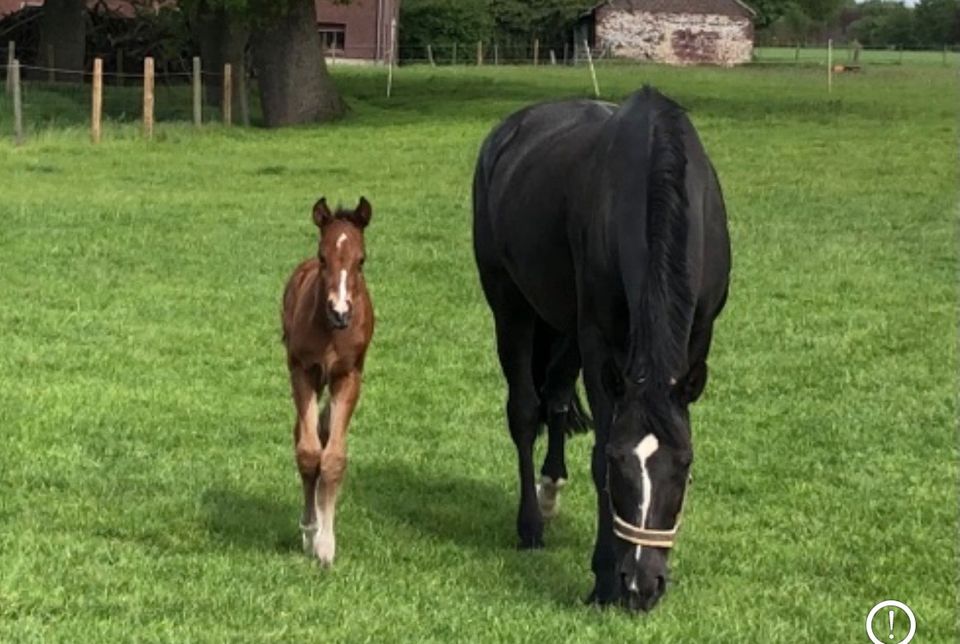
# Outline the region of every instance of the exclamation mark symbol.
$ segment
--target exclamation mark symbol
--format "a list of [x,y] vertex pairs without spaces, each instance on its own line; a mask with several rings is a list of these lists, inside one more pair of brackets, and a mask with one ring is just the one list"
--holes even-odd
[[889,639],[894,640],[894,615],[895,611],[889,609],[888,613],[889,629]]

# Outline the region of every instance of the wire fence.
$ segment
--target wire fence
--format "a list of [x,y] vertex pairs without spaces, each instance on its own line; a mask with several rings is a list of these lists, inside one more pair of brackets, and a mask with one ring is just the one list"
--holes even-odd
[[[191,61],[192,70],[153,69],[152,59],[137,61],[142,71],[135,72],[120,65],[108,70],[104,59],[83,69],[19,62],[9,56],[16,49],[0,48],[0,73],[5,91],[0,96],[0,130],[12,129],[17,143],[24,141],[24,124],[35,130],[52,123],[84,126],[89,124],[95,142],[99,141],[100,122],[104,117],[115,123],[144,123],[144,135],[152,137],[154,123],[168,121],[193,122],[197,127],[214,122],[245,126],[260,119],[252,66],[247,62],[217,70],[206,68],[198,57]],[[616,57],[610,48],[565,47],[559,56],[554,49],[541,50],[535,41],[530,47],[477,43],[470,49],[456,44],[402,48],[399,65],[465,66],[572,65],[635,65],[650,62]],[[894,48],[878,49],[843,46],[835,47],[755,47],[751,63],[765,65],[829,67],[829,73],[855,71],[871,65],[940,65],[960,68],[960,52],[946,47],[941,51],[906,51]],[[328,51],[327,60],[332,65],[357,62],[347,55],[357,51]],[[601,94],[593,72],[595,95]],[[360,58],[364,62],[377,64],[382,61]],[[833,78],[827,75],[828,91]],[[16,79],[11,72],[16,61]]]

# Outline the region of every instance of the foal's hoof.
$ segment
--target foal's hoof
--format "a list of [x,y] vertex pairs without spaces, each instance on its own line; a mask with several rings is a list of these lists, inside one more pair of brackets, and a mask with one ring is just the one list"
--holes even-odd
[[315,541],[319,530],[318,525],[316,523],[308,525],[301,524],[300,526],[302,541],[303,553],[309,556],[313,554]]
[[558,514],[559,506],[559,492],[567,483],[566,478],[559,478],[555,480],[547,476],[541,476],[541,482],[537,484],[537,497],[538,503],[543,519],[548,520],[552,519]]
[[317,559],[321,567],[326,568],[332,567],[335,555],[335,542],[333,536],[322,533],[315,539],[313,553]]

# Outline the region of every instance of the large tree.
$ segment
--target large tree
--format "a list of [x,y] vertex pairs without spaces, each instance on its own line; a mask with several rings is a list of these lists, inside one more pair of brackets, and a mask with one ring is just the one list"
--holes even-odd
[[[233,69],[242,72],[246,63],[245,53],[250,35],[246,20],[222,6],[209,6],[205,0],[201,0],[196,6],[191,17],[196,37],[200,47],[200,55],[204,69],[207,73],[203,77],[206,103],[220,108],[222,101],[222,78],[216,73],[224,69],[226,63],[231,64]],[[239,83],[233,83],[235,92],[239,90]]]
[[915,23],[917,35],[920,41],[927,46],[941,46],[960,42],[960,3],[956,0],[920,0],[915,9]]
[[68,71],[57,71],[56,80],[81,81],[85,62],[86,26],[87,18],[85,0],[46,0],[40,21],[41,45],[40,59],[45,66],[48,61],[48,52],[52,51],[55,68]]
[[[265,126],[276,127],[332,120],[343,113],[345,106],[326,68],[322,42],[316,27],[315,6],[313,0],[187,0],[184,4],[194,13],[199,38],[221,36],[226,25],[228,35],[249,30]],[[209,41],[205,47],[220,48],[220,60],[230,60],[230,56],[236,56],[236,37]],[[213,26],[208,34],[201,28],[205,24]]]

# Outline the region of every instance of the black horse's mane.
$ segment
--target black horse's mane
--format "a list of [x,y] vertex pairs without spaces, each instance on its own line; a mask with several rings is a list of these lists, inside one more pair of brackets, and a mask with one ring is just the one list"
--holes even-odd
[[[619,238],[619,261],[629,313],[630,324],[625,375],[644,391],[665,391],[672,378],[682,378],[686,369],[687,338],[692,321],[694,299],[689,282],[686,255],[688,231],[686,181],[686,157],[683,128],[684,109],[646,85],[625,103],[619,116],[616,141],[625,147],[615,153],[622,159],[614,166],[626,174],[620,181],[620,195],[614,206],[614,222]],[[636,178],[637,168],[647,169],[647,177]],[[651,396],[662,401],[666,396]]]

